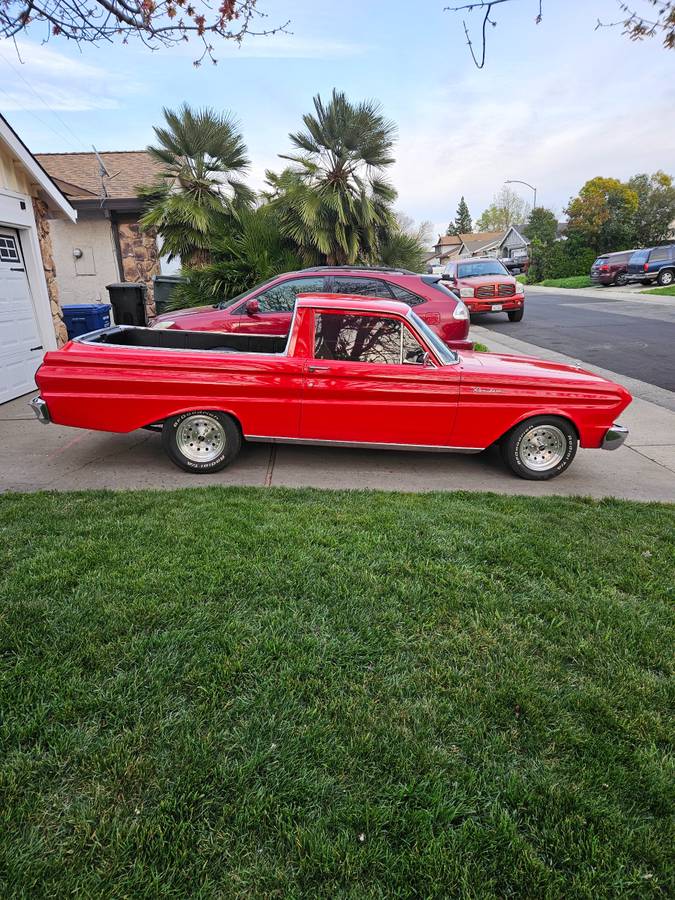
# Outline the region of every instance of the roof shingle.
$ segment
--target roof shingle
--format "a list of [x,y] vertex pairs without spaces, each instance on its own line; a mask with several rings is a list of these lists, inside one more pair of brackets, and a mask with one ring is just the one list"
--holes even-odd
[[[88,199],[101,196],[101,180],[98,161],[94,153],[47,153],[34,156],[50,176],[56,181],[63,192],[71,199]],[[145,151],[112,151],[99,154],[109,175],[103,179],[108,197],[116,199],[130,199],[137,197],[137,186],[152,183],[161,170],[161,165]]]

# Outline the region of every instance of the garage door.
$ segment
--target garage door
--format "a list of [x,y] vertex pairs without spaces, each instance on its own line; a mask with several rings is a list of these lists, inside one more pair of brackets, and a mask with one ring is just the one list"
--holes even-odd
[[0,227],[0,403],[35,390],[34,374],[42,359],[43,353],[17,232]]

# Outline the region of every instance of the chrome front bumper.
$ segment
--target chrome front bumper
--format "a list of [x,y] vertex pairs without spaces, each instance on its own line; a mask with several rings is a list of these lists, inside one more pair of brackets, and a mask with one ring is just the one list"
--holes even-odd
[[604,437],[601,446],[603,449],[610,450],[618,449],[624,443],[628,436],[629,430],[625,427],[615,423],[609,428]]
[[47,404],[40,396],[34,398],[30,401],[30,405],[39,421],[44,424],[49,424],[51,420]]

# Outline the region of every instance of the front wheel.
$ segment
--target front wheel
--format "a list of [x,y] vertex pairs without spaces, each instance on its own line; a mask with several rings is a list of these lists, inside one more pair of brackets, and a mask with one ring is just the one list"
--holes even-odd
[[513,428],[503,439],[500,445],[501,455],[507,466],[519,477],[529,480],[543,481],[556,477],[566,470],[573,460],[577,452],[578,440],[575,430],[569,422],[559,417],[539,416],[525,421]]
[[524,313],[524,306],[522,308],[508,312],[508,318],[510,322],[519,322],[523,319]]
[[167,455],[177,466],[186,471],[197,474],[206,474],[219,471],[227,466],[238,455],[241,445],[241,437],[238,427],[230,416],[218,411],[203,411],[199,410],[183,413],[165,420],[162,430],[162,442]]
[[672,285],[675,280],[675,272],[672,270],[662,270],[657,277],[657,281],[660,286],[668,286]]

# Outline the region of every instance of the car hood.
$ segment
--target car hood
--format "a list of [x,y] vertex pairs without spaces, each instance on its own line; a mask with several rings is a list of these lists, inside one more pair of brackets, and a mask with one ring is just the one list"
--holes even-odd
[[626,405],[632,398],[629,392],[620,385],[575,365],[560,364],[533,357],[496,353],[469,351],[459,351],[462,367],[462,382],[489,382],[495,386],[513,387],[514,382],[546,383],[550,386],[557,386],[601,393],[626,399]]
[[478,276],[463,278],[459,278],[457,284],[466,287],[478,287],[483,285],[502,284],[507,284],[512,285],[516,283],[516,278],[512,276],[498,275],[486,275],[484,276]]
[[160,323],[166,321],[173,321],[190,316],[212,315],[214,310],[210,304],[206,306],[198,306],[167,312],[157,316],[153,324]]

